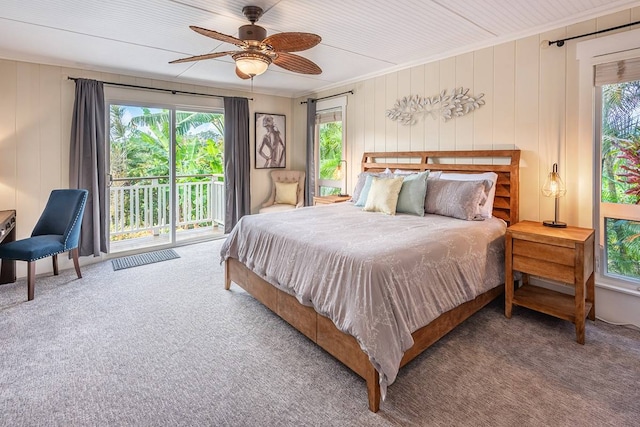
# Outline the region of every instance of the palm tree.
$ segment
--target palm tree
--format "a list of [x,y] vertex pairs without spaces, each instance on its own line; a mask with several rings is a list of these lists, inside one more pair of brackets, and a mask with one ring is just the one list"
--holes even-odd
[[[628,168],[637,170],[639,163],[634,164],[633,152],[637,153],[640,136],[640,81],[622,83],[603,86],[602,115],[602,191],[603,201],[614,203],[640,203],[640,197],[625,197],[634,193],[628,184],[636,187],[640,187],[640,182],[629,182],[623,174],[629,172]],[[626,158],[622,155],[626,153]]]
[[342,122],[330,122],[320,125],[319,130],[319,138],[320,142],[319,147],[320,154],[319,158],[321,159],[320,166],[320,178],[325,179],[333,179],[336,171],[342,159]]
[[[166,183],[170,174],[171,144],[171,110],[142,108],[142,114],[131,117],[131,113],[135,114],[141,109],[115,105],[111,105],[110,113],[111,174],[117,178],[125,178],[149,176],[167,177],[156,182],[160,184]],[[178,175],[209,175],[223,172],[223,152],[224,116],[218,113],[205,113],[177,111],[175,128],[176,140],[175,154],[176,170]],[[152,207],[146,206],[146,212],[158,212],[157,198],[162,187],[154,187],[153,192],[157,195],[148,199],[142,198],[137,202],[140,211],[145,211],[143,204],[150,203]],[[178,189],[179,206],[195,206],[194,201],[205,196]],[[128,209],[130,193],[124,193],[122,204]],[[180,180],[184,182],[202,181],[202,178],[191,177]],[[125,181],[120,181],[119,185],[133,185]],[[136,180],[136,184],[150,184],[142,181]],[[180,214],[190,215],[180,208]],[[125,221],[129,221],[129,215],[125,214]],[[183,197],[190,197],[189,202]]]
[[123,177],[126,172],[128,151],[127,148],[127,140],[131,132],[129,125],[125,121],[125,107],[117,105],[110,105],[110,172],[113,177]]
[[[219,113],[209,113],[176,111],[176,151],[175,155],[178,174],[188,175],[195,174],[211,174],[223,172],[223,152],[224,116]],[[168,176],[168,167],[170,110],[162,110],[153,112],[148,109],[143,109],[143,114],[132,118],[131,124],[139,129],[146,129],[146,135],[154,139],[155,143],[144,138],[149,145],[145,148],[152,150],[155,154],[152,169],[165,168]],[[214,128],[204,131],[194,132],[202,126],[209,126]],[[155,152],[156,148],[160,148],[160,152]]]

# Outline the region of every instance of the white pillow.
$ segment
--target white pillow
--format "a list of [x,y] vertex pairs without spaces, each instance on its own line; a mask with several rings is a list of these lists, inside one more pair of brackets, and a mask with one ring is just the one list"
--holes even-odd
[[422,171],[416,170],[407,170],[395,169],[393,172],[394,175],[408,175],[415,174]]
[[464,181],[470,181],[487,180],[491,182],[491,186],[487,193],[485,193],[485,197],[480,201],[478,214],[485,218],[492,218],[492,213],[498,175],[494,172],[476,173],[449,173],[443,172],[440,176],[441,179]]
[[[401,176],[416,174],[422,172],[418,170],[409,170],[395,169],[393,172],[394,175]],[[427,170],[429,173],[428,179],[439,179],[442,172],[440,171],[433,171]]]

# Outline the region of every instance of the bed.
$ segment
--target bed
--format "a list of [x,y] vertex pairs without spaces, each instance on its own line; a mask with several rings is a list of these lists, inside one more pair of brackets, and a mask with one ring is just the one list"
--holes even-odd
[[491,218],[481,221],[467,221],[429,214],[424,217],[402,214],[391,216],[363,211],[350,203],[304,208],[289,212],[244,217],[230,234],[221,251],[221,257],[225,264],[225,288],[229,289],[233,281],[306,336],[365,379],[367,386],[369,410],[377,412],[388,385],[394,381],[399,369],[455,327],[502,293],[504,276],[504,233],[507,225],[518,222],[518,169],[520,152],[516,150],[363,153],[362,171],[372,173],[398,169],[404,172],[442,171],[446,173],[472,173],[495,172],[497,177]]

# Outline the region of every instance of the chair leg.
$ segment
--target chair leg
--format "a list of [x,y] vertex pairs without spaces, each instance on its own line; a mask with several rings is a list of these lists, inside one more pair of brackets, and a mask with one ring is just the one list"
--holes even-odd
[[82,278],[82,277],[79,264],[79,252],[78,248],[76,248],[71,250],[71,254],[73,259],[74,265],[77,275],[78,278]]
[[28,301],[30,301],[34,299],[35,280],[35,273],[36,261],[29,261],[28,264],[28,273],[27,277],[28,287]]
[[58,255],[56,254],[54,255],[52,255],[53,271],[54,275],[58,275],[59,274],[58,265]]

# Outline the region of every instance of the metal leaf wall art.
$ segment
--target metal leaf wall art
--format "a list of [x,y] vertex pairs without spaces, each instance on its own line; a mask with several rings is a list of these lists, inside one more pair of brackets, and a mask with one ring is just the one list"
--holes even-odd
[[397,100],[393,107],[386,111],[386,116],[392,120],[397,121],[404,125],[412,125],[416,123],[420,115],[428,115],[435,119],[440,116],[445,122],[455,117],[460,117],[481,107],[486,102],[482,99],[485,94],[480,94],[477,96],[472,96],[468,94],[469,90],[462,87],[458,89],[453,89],[449,95],[446,89],[439,94],[432,97],[421,97],[417,95],[407,96]]

